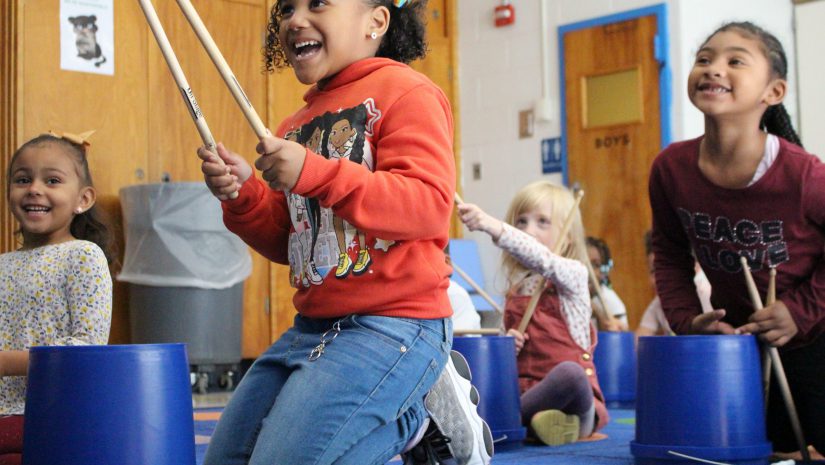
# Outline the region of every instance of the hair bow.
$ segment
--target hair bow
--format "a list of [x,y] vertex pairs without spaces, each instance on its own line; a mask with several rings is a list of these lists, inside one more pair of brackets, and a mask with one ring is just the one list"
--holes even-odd
[[59,133],[50,130],[49,134],[55,137],[64,139],[74,143],[88,148],[91,144],[88,139],[96,130],[92,130],[77,134],[67,132]]

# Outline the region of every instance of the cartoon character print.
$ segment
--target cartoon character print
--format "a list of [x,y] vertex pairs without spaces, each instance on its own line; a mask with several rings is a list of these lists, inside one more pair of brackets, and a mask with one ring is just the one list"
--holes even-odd
[[108,60],[103,54],[102,50],[96,39],[96,34],[98,27],[96,23],[97,19],[95,15],[79,16],[69,17],[68,21],[72,24],[75,35],[75,43],[79,57],[88,60],[92,61],[95,67],[99,67]]
[[[334,115],[326,148],[330,158],[347,159],[353,162],[365,165],[372,171],[372,159],[369,144],[365,144],[365,133],[366,109],[362,104],[354,108],[342,111]],[[334,217],[333,223],[338,244],[339,256],[335,275],[338,279],[345,277],[351,272],[355,275],[360,275],[367,271],[371,262],[371,258],[364,233],[353,228],[340,217]],[[347,230],[354,230],[353,233],[357,248],[357,256],[354,263],[348,252]]]
[[[351,275],[356,276],[367,272],[372,262],[366,235],[339,217],[335,216],[330,208],[322,208],[317,199],[304,197],[291,193],[287,196],[293,232],[290,236],[290,257],[292,281],[295,288],[321,284],[326,275],[334,271],[336,277],[340,279]],[[313,119],[308,123],[286,134],[284,138],[299,142],[310,150],[327,158],[345,159],[366,166],[369,170],[374,170],[374,161],[370,144],[367,139],[375,123],[382,114],[374,108],[374,102],[369,98],[365,103],[349,109],[341,109],[333,113],[328,112]],[[373,247],[386,251],[394,242],[376,238]]]

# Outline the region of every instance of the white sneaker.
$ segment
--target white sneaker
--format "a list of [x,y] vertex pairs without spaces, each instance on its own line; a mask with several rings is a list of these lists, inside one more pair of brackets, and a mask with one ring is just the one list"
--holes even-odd
[[478,393],[471,384],[470,370],[465,358],[459,352],[451,351],[450,357],[441,375],[425,398],[425,406],[430,416],[431,421],[427,431],[419,444],[404,455],[404,465],[488,465],[494,453],[492,436],[489,426],[477,413]]

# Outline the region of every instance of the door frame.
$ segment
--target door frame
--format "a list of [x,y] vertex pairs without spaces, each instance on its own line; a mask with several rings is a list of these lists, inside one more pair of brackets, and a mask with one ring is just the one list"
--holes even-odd
[[656,16],[657,30],[654,55],[659,62],[659,82],[661,131],[660,138],[662,149],[672,141],[671,124],[672,88],[671,75],[667,5],[663,3],[641,8],[594,18],[586,20],[559,26],[557,34],[559,63],[560,109],[561,146],[562,150],[561,158],[563,183],[569,186],[569,168],[568,164],[566,91],[565,84],[565,70],[564,35],[569,32],[628,20],[651,15]]

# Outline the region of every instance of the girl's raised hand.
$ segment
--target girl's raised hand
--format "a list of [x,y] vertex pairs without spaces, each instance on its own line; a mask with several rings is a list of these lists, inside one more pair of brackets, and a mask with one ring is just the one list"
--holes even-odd
[[503,226],[501,221],[487,214],[476,205],[468,203],[463,203],[457,206],[460,220],[467,226],[470,231],[475,231],[479,230],[488,233],[494,240],[498,240],[503,231]]
[[227,200],[230,194],[239,190],[241,185],[252,175],[252,168],[244,158],[237,154],[226,149],[222,143],[217,143],[217,154],[208,150],[205,146],[198,149],[197,154],[203,161],[201,167],[205,182],[213,194],[221,200]]
[[516,329],[512,328],[507,331],[506,335],[514,337],[514,341],[516,352],[517,356],[524,346],[525,342],[529,339],[529,335],[526,333],[521,333]]
[[777,301],[761,310],[754,312],[749,319],[749,323],[735,329],[737,334],[757,334],[761,340],[775,347],[781,347],[793,338],[798,332],[798,328],[787,307],[781,300]]
[[726,313],[724,309],[717,309],[710,312],[703,313],[695,317],[692,321],[691,328],[691,332],[695,334],[736,334],[735,329],[729,324],[720,320],[725,316]]
[[297,184],[306,156],[306,148],[296,142],[290,141],[272,136],[265,136],[257,145],[256,150],[261,156],[256,160],[255,165],[262,173],[263,179],[269,184],[270,188],[278,190],[290,190]]

